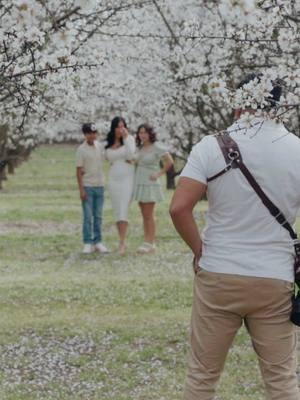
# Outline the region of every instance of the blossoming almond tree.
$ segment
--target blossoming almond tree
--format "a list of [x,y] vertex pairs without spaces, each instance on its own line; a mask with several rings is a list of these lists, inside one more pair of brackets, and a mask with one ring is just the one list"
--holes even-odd
[[[176,148],[181,149],[183,155],[190,151],[192,145],[204,135],[217,132],[229,125],[232,120],[232,109],[237,108],[257,108],[257,114],[283,121],[295,132],[299,135],[299,97],[300,71],[299,67],[300,45],[299,35],[300,17],[300,2],[264,1],[242,1],[222,0],[209,2],[203,1],[193,5],[196,18],[189,20],[183,17],[175,24],[169,20],[169,25],[182,28],[174,32],[178,42],[169,67],[174,71],[174,91],[170,123],[173,127],[173,137],[177,142]],[[271,89],[277,80],[283,87],[283,98],[271,112],[266,99]],[[237,83],[250,72],[262,73],[261,77],[243,89],[235,90]],[[167,2],[165,2],[166,15],[170,15],[167,8]],[[181,134],[185,129],[186,135]]]
[[[229,0],[201,1],[191,0],[175,2],[168,0],[151,0],[141,7],[123,15],[120,24],[112,29],[105,27],[101,32],[107,39],[106,44],[114,42],[110,50],[110,58],[105,71],[105,84],[99,73],[102,98],[114,110],[121,110],[137,121],[147,119],[157,125],[167,138],[172,138],[173,149],[183,159],[190,152],[192,145],[204,135],[221,131],[232,122],[233,115],[232,110],[238,107],[256,107],[259,113],[268,113],[268,117],[284,120],[294,132],[299,132],[299,15],[299,4],[294,1],[289,2],[275,1]],[[272,115],[266,107],[265,98],[275,80],[279,80],[284,89],[282,100]],[[249,71],[262,73],[260,80],[239,91],[235,90],[237,84]],[[99,95],[98,105],[103,111],[103,104]],[[92,79],[95,90],[99,88]],[[286,112],[292,110],[292,115]]]
[[[299,50],[300,4],[294,1],[215,0],[211,1],[185,0],[175,2],[170,0],[120,1],[71,1],[13,0],[0,7],[2,23],[0,33],[3,40],[1,51],[1,67],[3,72],[0,110],[3,126],[0,142],[0,155],[27,153],[42,138],[58,139],[57,132],[65,131],[71,137],[83,119],[101,119],[100,131],[107,131],[110,118],[116,113],[121,113],[127,117],[132,127],[145,119],[157,126],[161,136],[173,143],[173,152],[185,159],[193,144],[204,135],[218,132],[230,124],[233,117],[232,108],[251,107],[273,118],[284,120],[294,132],[299,133]],[[265,103],[265,98],[275,80],[279,80],[284,89],[284,94],[275,112],[271,115]],[[236,84],[249,72],[262,72],[261,79],[236,92]],[[42,118],[47,118],[47,122],[41,123]]]
[[76,76],[79,70],[100,67],[105,57],[105,53],[100,53],[92,38],[98,32],[106,25],[113,26],[118,23],[118,14],[133,7],[139,7],[143,6],[143,1],[131,0],[126,1],[116,0],[97,1],[93,0],[2,0],[0,6],[0,64],[1,72],[0,87],[1,91],[0,104],[1,125],[0,130],[0,176],[8,162],[12,168],[17,159],[23,159],[35,145],[43,134],[39,122],[44,119],[57,114],[76,90]]

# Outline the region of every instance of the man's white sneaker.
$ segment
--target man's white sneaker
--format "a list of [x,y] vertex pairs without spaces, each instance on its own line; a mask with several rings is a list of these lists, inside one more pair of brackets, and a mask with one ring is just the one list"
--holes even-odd
[[84,254],[89,254],[93,252],[95,251],[93,250],[95,250],[93,245],[89,244],[85,244],[82,252]]
[[95,245],[95,250],[101,253],[110,253],[109,249],[102,243],[100,242],[96,244]]

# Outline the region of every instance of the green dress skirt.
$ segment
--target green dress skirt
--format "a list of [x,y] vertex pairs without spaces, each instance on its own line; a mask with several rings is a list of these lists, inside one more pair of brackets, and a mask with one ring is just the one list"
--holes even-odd
[[139,202],[145,203],[162,201],[164,197],[160,180],[153,181],[150,178],[151,175],[160,171],[160,161],[162,156],[168,153],[166,149],[162,144],[155,142],[151,147],[144,149],[140,149],[137,156],[137,164],[133,194],[133,199]]

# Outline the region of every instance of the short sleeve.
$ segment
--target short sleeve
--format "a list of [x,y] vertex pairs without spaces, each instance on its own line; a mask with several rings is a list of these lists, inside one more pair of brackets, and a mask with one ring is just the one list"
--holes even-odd
[[80,148],[78,148],[76,154],[76,167],[83,167],[84,162],[83,157],[83,156],[82,152]]
[[188,158],[188,160],[180,176],[183,177],[187,177],[206,184],[208,175],[207,173],[209,165],[208,166],[209,160],[209,154],[210,150],[209,141],[210,137],[204,137],[199,143],[194,146]]
[[168,153],[168,151],[167,147],[163,144],[159,142],[155,142],[155,148],[157,156],[160,158],[164,155]]

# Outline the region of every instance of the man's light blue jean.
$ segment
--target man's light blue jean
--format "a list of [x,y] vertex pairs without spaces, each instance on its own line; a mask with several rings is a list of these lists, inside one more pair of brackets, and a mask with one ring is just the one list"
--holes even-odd
[[86,201],[82,201],[83,216],[83,240],[84,244],[94,244],[98,243],[102,241],[102,235],[101,231],[102,221],[102,214],[104,199],[104,187],[83,187],[88,197]]

